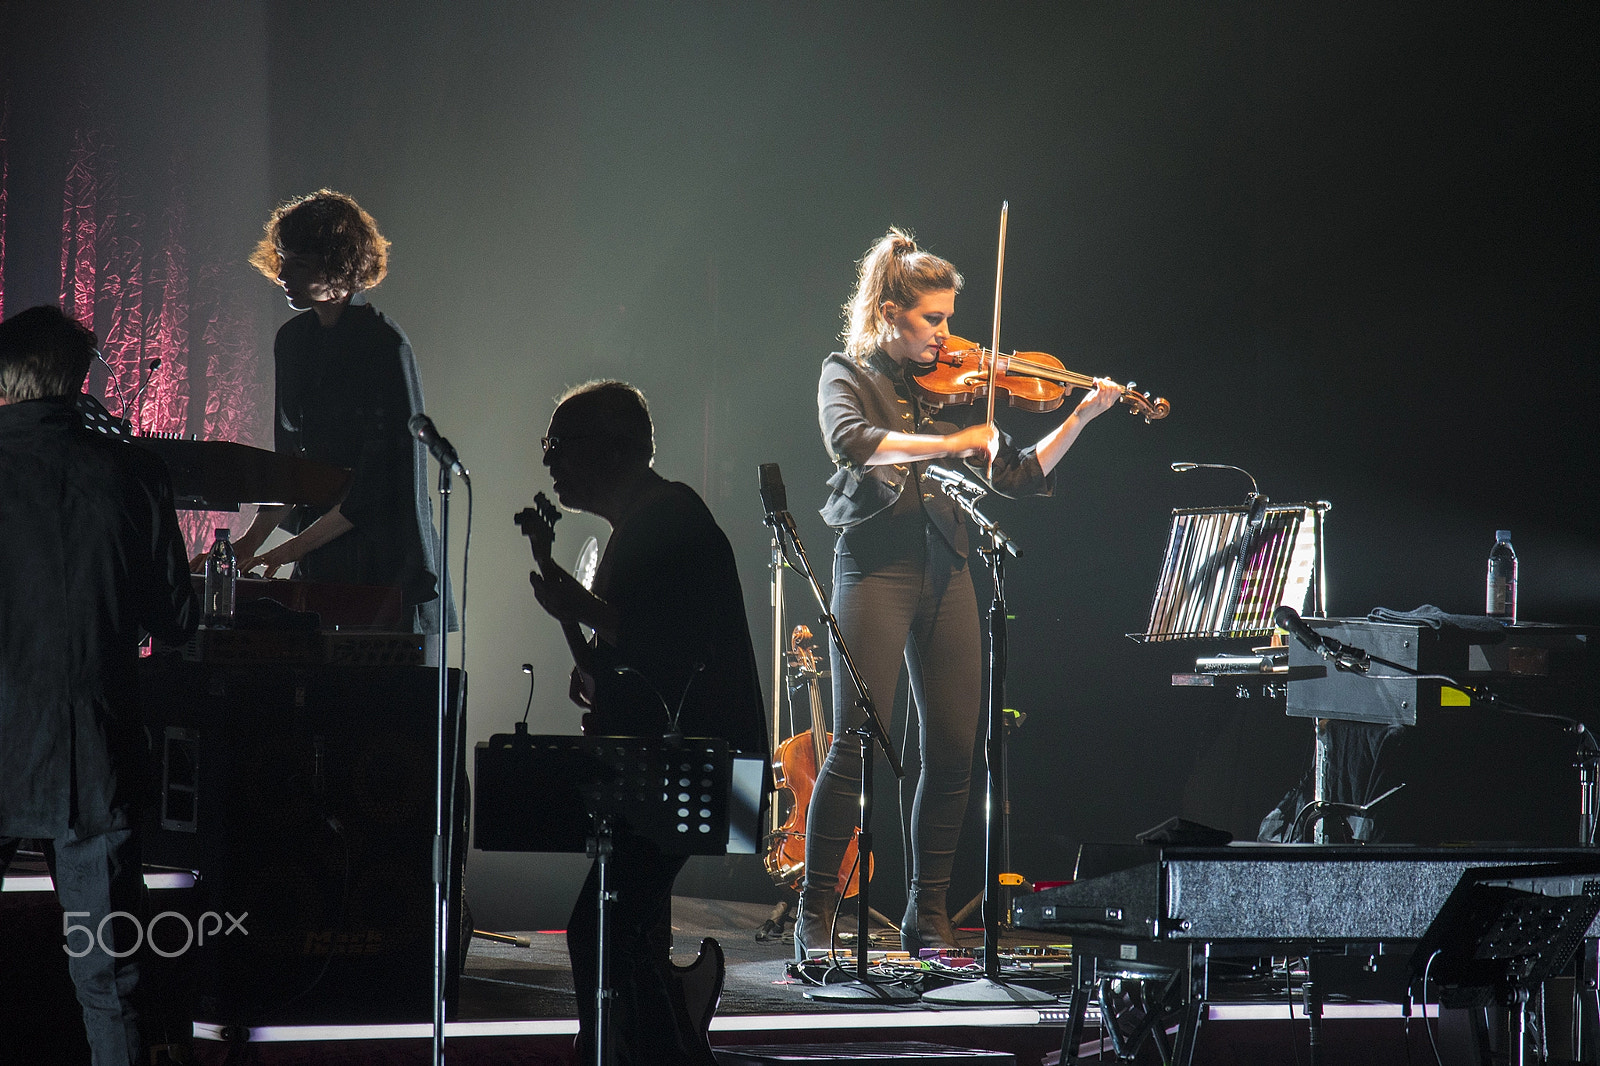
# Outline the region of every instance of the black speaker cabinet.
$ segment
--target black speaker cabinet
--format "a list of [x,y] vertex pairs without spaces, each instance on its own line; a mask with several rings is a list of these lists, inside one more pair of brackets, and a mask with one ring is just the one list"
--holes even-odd
[[[144,824],[146,862],[197,871],[197,929],[209,911],[208,937],[191,953],[197,1018],[231,1025],[432,1020],[434,894],[431,861],[435,820],[436,668],[208,664],[162,659],[145,661],[140,681],[158,777]],[[461,802],[451,844],[451,959],[458,959],[466,804]],[[452,726],[461,791],[466,790],[459,718]],[[451,706],[462,707],[462,676],[451,670]],[[453,1007],[457,967],[450,966],[447,996]]]

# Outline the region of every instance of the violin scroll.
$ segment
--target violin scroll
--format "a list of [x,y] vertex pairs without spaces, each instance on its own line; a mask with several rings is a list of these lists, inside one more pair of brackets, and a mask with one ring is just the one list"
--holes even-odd
[[1165,398],[1159,397],[1152,398],[1148,393],[1137,389],[1135,382],[1130,381],[1123,389],[1122,402],[1129,405],[1131,414],[1142,416],[1147,424],[1167,417],[1170,413],[1171,405]]

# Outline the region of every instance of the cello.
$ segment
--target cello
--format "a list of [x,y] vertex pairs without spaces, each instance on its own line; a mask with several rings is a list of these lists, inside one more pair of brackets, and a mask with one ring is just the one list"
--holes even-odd
[[[789,659],[794,676],[804,684],[809,697],[810,729],[796,733],[777,746],[772,759],[775,789],[789,792],[791,802],[785,822],[767,836],[763,864],[774,883],[798,890],[805,875],[805,846],[808,809],[815,782],[832,741],[821,694],[820,673],[812,631],[805,625],[796,625],[791,633]],[[855,896],[859,889],[858,843],[855,835],[847,844],[836,886],[840,897]],[[873,874],[869,862],[868,879]]]

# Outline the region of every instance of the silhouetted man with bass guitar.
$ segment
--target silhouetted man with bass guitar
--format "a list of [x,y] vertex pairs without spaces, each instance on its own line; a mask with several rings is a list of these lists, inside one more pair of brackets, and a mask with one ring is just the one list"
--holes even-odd
[[[686,485],[668,481],[653,470],[653,428],[644,395],[623,382],[601,381],[578,386],[561,398],[541,445],[562,508],[596,514],[613,529],[589,589],[551,559],[555,513],[546,500],[517,516],[533,547],[537,567],[529,577],[539,604],[562,625],[575,657],[571,697],[584,708],[585,735],[718,737],[736,751],[767,756],[764,708],[736,565],[730,544],[699,496]],[[702,1018],[691,1018],[670,964],[672,883],[686,861],[624,831],[616,836],[610,868],[618,896],[612,906],[616,1037],[619,1064],[712,1066]],[[568,923],[568,943],[579,1007],[580,1041],[593,1040],[597,978],[597,872],[592,869]],[[585,640],[579,625],[590,627],[594,639]]]

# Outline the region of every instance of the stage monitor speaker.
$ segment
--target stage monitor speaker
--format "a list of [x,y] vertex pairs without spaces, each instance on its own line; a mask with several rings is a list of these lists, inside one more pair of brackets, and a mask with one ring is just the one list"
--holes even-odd
[[[198,1019],[229,1024],[430,1021],[433,1015],[433,860],[437,670],[429,668],[203,664],[167,659],[144,663],[141,681],[147,724],[156,747],[157,793],[144,822],[146,861],[199,872],[197,908],[220,916],[220,928],[192,953]],[[466,805],[462,801],[451,845],[451,959],[460,958],[461,875],[464,866]],[[451,706],[462,707],[462,676],[451,670]],[[455,759],[466,792],[458,720]],[[452,966],[447,997],[453,1005],[457,969]]]

